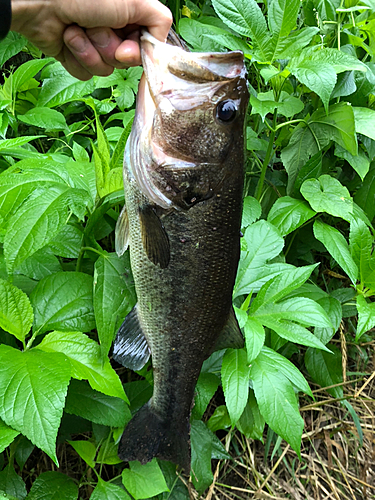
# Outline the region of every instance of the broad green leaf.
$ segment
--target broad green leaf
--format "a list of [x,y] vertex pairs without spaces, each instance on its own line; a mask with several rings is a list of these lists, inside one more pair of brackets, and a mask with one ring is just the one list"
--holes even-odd
[[363,209],[370,220],[374,219],[375,213],[375,205],[374,201],[375,197],[375,163],[370,164],[370,170],[366,176],[365,181],[361,187],[357,191],[354,197],[354,201]]
[[35,318],[33,328],[39,334],[56,329],[64,331],[80,330],[85,332],[89,331],[95,327],[93,304],[93,284],[92,277],[84,273],[70,272],[60,272],[49,276],[40,281],[30,296],[30,300],[33,306]]
[[354,93],[357,89],[354,71],[346,71],[338,75],[337,82],[331,96],[331,99],[344,96],[348,96]]
[[257,359],[252,362],[250,369],[250,378],[252,381],[256,399],[261,413],[263,417],[270,427],[280,436],[288,442],[295,451],[299,454],[303,427],[303,420],[299,413],[296,396],[291,383],[276,367],[269,363],[269,358],[264,359],[264,355],[260,353]]
[[23,343],[30,330],[33,322],[34,314],[29,299],[26,294],[15,286],[1,279],[0,280],[0,328],[13,335]]
[[272,61],[280,50],[283,42],[296,25],[297,17],[300,6],[300,2],[297,0],[275,0],[269,4],[268,13],[268,21],[269,27],[272,33],[272,37],[270,42],[270,46],[272,50]]
[[370,166],[370,161],[364,152],[360,149],[358,151],[358,155],[353,155],[348,151],[340,146],[336,146],[335,150],[335,154],[337,157],[345,159],[359,175],[362,181],[367,174],[369,170]]
[[129,462],[130,469],[124,469],[122,473],[122,480],[125,487],[135,500],[147,499],[165,491],[169,491],[161,470],[155,458],[152,461],[142,466],[139,462]]
[[322,169],[322,154],[320,150],[316,154],[305,163],[298,172],[295,180],[294,187],[293,191],[295,196],[301,197],[300,193],[300,189],[305,180],[312,178],[317,178],[320,176]]
[[195,391],[194,404],[192,411],[193,418],[197,419],[201,419],[209,403],[216,392],[219,385],[220,381],[219,377],[212,373],[206,373],[202,372],[198,379]]
[[27,500],[78,500],[78,488],[75,482],[68,476],[59,472],[53,471],[41,473],[34,482],[31,488],[29,495],[27,496]]
[[328,316],[332,324],[332,327],[315,327],[314,334],[322,343],[326,345],[331,339],[334,335],[338,329],[342,318],[342,307],[340,302],[334,297],[330,296],[326,296],[319,299],[317,301],[323,308]]
[[295,67],[289,67],[290,72],[301,82],[320,97],[328,114],[328,106],[331,94],[336,84],[337,76],[333,67],[327,63],[312,61],[303,61]]
[[249,394],[247,403],[244,410],[239,420],[236,425],[239,431],[243,434],[249,439],[255,439],[259,440],[263,443],[263,436],[265,424],[265,421],[259,410],[259,407],[256,400],[254,392],[252,389],[249,389]]
[[319,32],[319,28],[310,26],[308,26],[303,28],[296,30],[290,33],[287,37],[279,38],[275,39],[278,43],[273,56],[273,60],[280,59],[288,59],[292,57],[311,42],[312,38]]
[[247,401],[248,393],[249,367],[248,364],[246,350],[242,349],[227,349],[223,359],[221,374],[224,394],[226,403],[233,427],[240,417],[243,411]]
[[94,307],[96,324],[103,355],[106,356],[119,326],[136,303],[136,299],[132,275],[130,269],[129,256],[126,254],[119,258],[116,253],[106,254],[100,256],[95,263],[94,278]]
[[66,401],[65,410],[67,413],[74,414],[98,424],[113,427],[124,427],[126,423],[130,421],[131,415],[128,405],[122,399],[108,396],[91,388],[87,383],[83,381],[71,380]]
[[70,75],[66,73],[52,78],[48,78],[43,81],[42,89],[38,99],[38,106],[42,107],[46,106],[50,108],[79,99],[93,92],[95,87],[94,80],[82,81],[78,80]]
[[259,202],[253,196],[248,196],[244,198],[242,219],[241,228],[245,228],[255,222],[261,215],[262,210]]
[[15,274],[20,273],[31,278],[35,280],[40,280],[44,278],[49,275],[62,271],[61,265],[59,261],[48,248],[44,248],[34,253],[34,254],[29,257],[16,269]]
[[357,298],[358,322],[356,336],[356,342],[360,339],[363,334],[367,332],[375,326],[375,304],[371,302],[367,302],[363,296],[359,295]]
[[208,428],[213,432],[221,429],[225,429],[231,426],[231,422],[229,414],[226,405],[222,405],[215,408],[214,412],[207,423]]
[[[328,387],[342,383],[342,362],[340,350],[335,346],[330,345],[331,353],[320,351],[310,348],[306,351],[305,358],[305,365],[309,373],[315,382],[316,382],[322,387]],[[326,389],[330,394],[337,398],[343,397],[343,387],[341,386]]]
[[284,271],[270,280],[264,285],[251,305],[250,311],[253,313],[259,308],[264,306],[268,303],[275,302],[284,298],[291,292],[301,286],[309,277],[318,264],[313,264],[313,265],[296,268],[294,267]]
[[100,346],[86,335],[80,332],[61,332],[55,331],[45,336],[42,342],[38,345],[38,349],[48,352],[61,352],[68,358],[71,364],[71,376],[79,380],[86,379],[88,380],[92,388],[107,395],[120,398],[128,402],[121,383],[116,373],[111,366],[108,358],[101,358]]
[[374,241],[369,229],[363,221],[353,218],[350,225],[349,247],[352,256],[359,270],[359,279],[362,286],[365,286],[371,289],[375,289],[375,260],[372,256],[372,247]]
[[244,56],[250,58],[251,52],[252,52],[250,47],[243,38],[239,38],[239,37],[228,33],[224,34],[211,34],[207,33],[207,27],[203,35],[203,39],[209,39],[232,51],[241,50],[244,54]]
[[61,185],[55,185],[46,190],[38,190],[32,195],[28,199],[10,219],[4,241],[4,253],[6,257],[8,272],[11,273],[15,267],[19,266],[25,259],[48,244],[51,239],[58,233],[66,222],[68,214],[67,197],[70,189]]
[[89,154],[87,152],[78,142],[73,142],[73,146],[72,150],[73,152],[73,156],[76,161],[85,161],[89,162],[90,160]]
[[325,212],[337,217],[350,221],[353,210],[353,201],[347,188],[342,185],[339,180],[329,175],[323,175],[316,179],[309,179],[305,181],[301,187],[301,193],[311,206],[316,212]]
[[267,113],[273,113],[277,109],[277,113],[287,117],[291,117],[296,114],[297,114],[303,110],[304,106],[301,100],[286,93],[283,90],[280,95],[279,101],[275,101],[273,91],[269,91],[265,93],[258,93],[257,96],[251,95],[250,99],[250,103],[252,107],[252,115],[257,113],[261,115],[263,122]]
[[247,227],[244,238],[247,248],[241,251],[241,257],[234,289],[234,296],[245,294],[255,291],[254,284],[254,277],[260,275],[264,272],[264,268],[267,261],[272,259],[278,255],[284,246],[284,241],[277,229],[273,225],[263,220],[261,220]]
[[192,469],[191,478],[194,485],[198,492],[202,492],[213,482],[213,476],[211,468],[212,446],[212,436],[203,421],[193,420],[191,426],[191,465]]
[[[364,72],[368,71],[366,65],[356,57],[335,48],[328,48],[330,47],[320,48],[316,47],[311,50],[307,49],[308,51],[307,56],[304,60],[304,62],[312,61],[331,65],[337,74],[346,71],[354,70]],[[290,64],[293,65],[293,57]]]
[[[202,52],[216,52],[222,50],[221,44],[216,38],[221,35],[216,34],[211,37],[204,36],[211,31],[208,31],[210,27],[203,23],[193,19],[183,18],[179,20],[179,32],[186,42],[196,50]],[[222,35],[227,32],[220,30],[220,34]]]
[[5,500],[9,498],[13,499],[22,500],[26,497],[27,493],[25,484],[21,477],[15,472],[13,465],[9,463],[0,473],[0,497],[4,498],[3,491],[5,494]]
[[256,318],[249,316],[246,323],[244,327],[245,341],[246,345],[247,359],[248,363],[251,363],[253,359],[257,357],[264,344],[265,338],[265,333],[264,329],[262,325]]
[[[114,465],[122,463],[122,461],[118,455],[118,444],[115,443],[111,435],[111,438],[108,442],[108,438],[105,442],[103,442],[99,449],[96,461],[102,464]],[[122,432],[120,428],[120,436]]]
[[270,211],[268,215],[267,220],[277,228],[282,236],[285,236],[299,227],[316,215],[316,214],[304,201],[295,199],[288,196],[284,196],[277,199]]
[[67,389],[71,374],[71,367],[69,361],[63,354],[42,352],[39,348],[22,352],[5,345],[0,345],[0,382],[3,387],[7,387],[7,391],[0,393],[0,416],[6,424],[21,432],[33,443],[48,454],[57,465],[57,459],[55,449],[56,438],[62,415]]
[[19,434],[19,431],[17,431],[13,429],[7,425],[0,419],[0,452],[1,454],[4,450],[6,448],[10,445]]
[[0,43],[0,67],[2,67],[6,61],[12,57],[17,54],[23,49],[27,42],[27,40],[21,35],[15,32],[11,31]]
[[77,227],[73,225],[68,224],[63,226],[63,227],[55,237],[51,239],[49,243],[49,247],[56,256],[73,259],[78,258],[80,249],[82,245],[83,233],[82,229]]
[[317,219],[314,223],[313,229],[315,237],[323,244],[331,255],[345,272],[346,272],[353,284],[355,284],[358,278],[358,268],[353,259],[350,253],[349,247],[343,235],[336,229],[318,220]]
[[20,468],[20,470],[22,470],[25,464],[33,451],[34,451],[35,447],[33,443],[28,439],[24,436],[20,436],[17,440],[15,453],[15,457],[16,461]]
[[111,483],[103,481],[99,476],[98,483],[91,495],[90,500],[130,500],[129,496],[121,487]]
[[312,397],[313,397],[311,390],[305,378],[297,367],[290,361],[279,353],[268,347],[264,346],[262,349],[262,363],[265,368],[268,362],[270,366],[270,370],[275,367],[299,390]]
[[77,453],[86,463],[89,467],[94,468],[95,466],[96,446],[89,441],[85,440],[78,440],[76,441],[67,441],[74,449]]
[[265,62],[269,60],[269,51],[268,47],[269,39],[269,35],[265,18],[258,4],[253,0],[213,0],[212,4],[217,14],[228,26],[236,32],[251,38],[261,55],[262,61]]
[[355,120],[355,126],[356,132],[361,134],[374,140],[375,140],[375,110],[369,108],[357,107],[353,107],[354,116]]
[[282,161],[288,173],[288,193],[292,192],[293,186],[298,173],[302,167],[307,162],[309,158],[317,153],[326,146],[333,140],[354,155],[357,155],[357,143],[353,109],[348,103],[341,103],[330,106],[328,116],[322,108],[316,110],[306,122],[306,124],[300,124],[294,131],[287,147],[282,150],[281,155]]
[[51,57],[44,59],[33,59],[26,62],[22,64],[17,68],[15,72],[10,75],[9,76],[4,85],[4,92],[7,94],[10,90],[12,94],[18,92],[23,84],[29,80],[37,74],[41,69],[52,61]]
[[117,143],[114,151],[111,158],[110,163],[110,169],[117,168],[122,169],[123,165],[124,149],[132,127],[133,121],[133,116],[128,122],[123,131]]
[[24,137],[19,137],[11,139],[0,140],[0,152],[6,151],[8,149],[23,145],[28,143],[32,141],[33,140],[38,139],[42,136],[22,136]]
[[67,124],[65,118],[63,114],[55,110],[45,107],[37,107],[31,109],[22,115],[18,115],[18,120],[24,123],[42,128],[48,132],[54,130],[63,130],[67,128]]

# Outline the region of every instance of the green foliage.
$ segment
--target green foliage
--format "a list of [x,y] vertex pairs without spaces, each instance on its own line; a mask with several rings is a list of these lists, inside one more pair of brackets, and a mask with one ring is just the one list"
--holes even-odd
[[[375,328],[375,269],[373,220],[375,216],[375,84],[373,26],[375,7],[367,1],[343,9],[339,1],[276,0],[259,3],[254,0],[214,0],[207,2],[186,0],[181,12],[178,2],[170,2],[179,32],[194,51],[243,50],[246,59],[251,97],[246,126],[246,175],[240,259],[233,297],[236,314],[245,339],[244,349],[216,352],[205,362],[197,384],[191,424],[192,482],[201,494],[214,480],[210,460],[231,458],[214,432],[232,427],[250,439],[263,440],[265,425],[300,453],[303,422],[298,409],[299,392],[313,397],[303,373],[316,383],[326,387],[333,397],[343,399],[341,353],[331,341],[344,320],[347,338],[357,346]],[[146,367],[135,377],[128,371],[124,388],[108,354],[117,329],[136,301],[128,251],[120,259],[114,252],[114,228],[123,204],[122,156],[134,115],[134,99],[142,69],[115,70],[111,77],[94,77],[85,83],[74,79],[57,61],[40,57],[24,38],[11,32],[0,44],[0,63],[4,68],[0,98],[0,384],[8,389],[0,393],[0,493],[21,500],[28,494],[20,473],[35,445],[57,463],[56,443],[58,432],[89,470],[84,479],[93,486],[92,499],[126,500],[130,498],[188,499],[188,490],[176,474],[176,466],[155,460],[145,465],[134,462],[124,469],[117,455],[117,443],[132,414],[148,401],[152,392],[152,372]],[[78,484],[67,476],[51,470],[35,478],[27,499],[78,499]],[[349,401],[343,401],[362,439],[361,423]],[[30,53],[27,61],[14,67],[9,60],[22,50]],[[107,463],[118,468],[118,476],[109,482],[102,472]],[[221,383],[225,399],[214,409],[210,403]],[[75,425],[65,429],[65,421],[73,418],[85,427],[85,439]],[[21,470],[15,472],[13,456]]]

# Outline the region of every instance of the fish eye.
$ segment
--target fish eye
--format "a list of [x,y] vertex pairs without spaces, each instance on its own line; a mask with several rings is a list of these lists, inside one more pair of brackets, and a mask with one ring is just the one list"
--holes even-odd
[[220,102],[217,106],[216,111],[216,117],[221,121],[227,123],[233,121],[236,115],[237,109],[235,103],[231,100],[225,100]]

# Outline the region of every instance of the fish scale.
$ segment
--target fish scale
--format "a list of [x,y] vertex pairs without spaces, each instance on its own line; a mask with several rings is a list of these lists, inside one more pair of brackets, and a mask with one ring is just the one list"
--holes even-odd
[[[239,67],[232,70],[223,54],[190,54],[177,47],[160,47],[160,43],[147,36],[142,41],[141,50],[147,81],[141,81],[134,124],[126,149],[124,166],[125,210],[118,225],[130,239],[117,245],[121,255],[129,242],[131,262],[138,302],[121,327],[114,344],[114,358],[125,366],[139,370],[151,353],[154,379],[153,397],[131,420],[125,430],[119,446],[119,457],[126,461],[139,460],[144,463],[155,457],[173,461],[188,471],[190,467],[190,417],[195,387],[203,362],[216,347],[242,347],[243,340],[232,310],[232,294],[240,252],[239,242],[244,174],[244,120],[248,99],[242,57],[240,53],[228,53],[228,58]],[[180,50],[177,60],[186,58],[183,66],[193,74],[188,87],[188,71],[181,82],[176,71],[161,67],[158,51]],[[212,80],[212,96],[187,106],[184,91],[191,97],[201,78]],[[234,116],[232,123],[221,121],[216,107],[224,99],[232,104]],[[161,72],[166,85],[176,85],[182,104],[171,92],[164,96],[158,76]],[[198,150],[189,152],[188,144],[195,144],[201,130],[204,135],[209,130],[210,140],[202,143]],[[219,70],[221,61],[224,66],[224,75],[217,75],[211,69]],[[173,145],[173,137],[185,140],[182,148],[177,140]],[[159,110],[170,109],[171,119]],[[172,99],[172,103],[162,106],[165,99]],[[224,76],[229,71],[236,75],[232,78]],[[150,105],[154,105],[154,113],[150,113]],[[208,85],[205,79],[200,85]],[[184,114],[178,119],[179,112]]]

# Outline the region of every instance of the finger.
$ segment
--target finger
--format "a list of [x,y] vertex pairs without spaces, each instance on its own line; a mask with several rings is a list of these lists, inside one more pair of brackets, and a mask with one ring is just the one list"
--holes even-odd
[[62,51],[56,58],[60,61],[64,68],[74,77],[84,81],[91,79],[93,75],[89,72],[76,60],[74,56],[67,47],[64,47]]
[[63,35],[64,43],[79,64],[92,75],[107,76],[113,72],[113,68],[104,61],[97,50],[90,41],[84,30],[75,25],[72,25],[67,27]]
[[128,35],[127,39],[122,42],[118,47],[116,51],[115,56],[116,60],[124,64],[128,67],[141,65],[140,38],[140,34],[138,30]]
[[128,22],[138,24],[138,25],[147,27],[150,34],[159,40],[164,42],[172,25],[173,19],[171,12],[165,5],[156,0],[148,0],[141,2],[134,0]]
[[[104,28],[97,28],[87,29],[86,33],[89,39],[100,55],[103,61],[109,65],[121,69],[126,68],[132,65],[136,65],[140,64],[140,54],[139,47],[137,42],[130,42],[134,46],[131,51],[132,53],[131,57],[123,59],[117,59],[116,54],[118,49],[124,42],[123,38],[122,38],[111,29],[102,27]],[[121,30],[119,31],[122,35]]]

